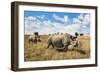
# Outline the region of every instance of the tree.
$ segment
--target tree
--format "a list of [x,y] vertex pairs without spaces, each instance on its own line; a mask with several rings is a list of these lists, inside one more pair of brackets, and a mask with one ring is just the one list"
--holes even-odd
[[85,34],[81,33],[80,32],[80,36],[83,36]]

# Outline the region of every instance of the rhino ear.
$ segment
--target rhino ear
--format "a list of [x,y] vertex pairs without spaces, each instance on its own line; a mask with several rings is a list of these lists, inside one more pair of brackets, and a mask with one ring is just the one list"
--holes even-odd
[[75,37],[76,39],[79,34],[76,32],[75,33]]
[[75,36],[78,36],[79,35],[76,31],[75,34]]

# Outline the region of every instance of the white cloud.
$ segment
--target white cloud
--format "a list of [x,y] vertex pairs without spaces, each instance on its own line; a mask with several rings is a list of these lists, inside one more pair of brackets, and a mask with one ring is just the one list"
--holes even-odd
[[83,25],[90,25],[90,15],[88,14],[81,14],[77,17],[79,18],[73,18],[73,22],[76,23]]
[[87,28],[87,26],[83,25],[82,28]]
[[43,16],[37,16],[38,18],[43,19],[45,18],[45,15],[41,15]]
[[[74,34],[74,33],[79,31],[80,32],[87,32],[90,28],[88,26],[90,23],[90,15],[86,14],[88,15],[81,15],[76,18],[73,18],[73,24],[69,24],[71,25],[67,24],[69,25],[62,23],[54,21],[56,22],[52,22],[50,19],[41,21],[42,20],[40,20],[36,17],[33,16],[29,17],[25,17],[25,34],[32,34],[34,32],[39,32],[39,34],[47,34],[51,33],[60,32]],[[57,20],[63,21],[64,22],[68,22],[69,19],[68,16],[62,17],[64,18],[59,17],[54,14],[53,13],[53,17]],[[45,17],[44,15],[43,17]]]
[[58,20],[63,21],[63,18],[56,16],[56,14],[53,14],[53,18],[54,16],[55,20]]
[[37,18],[33,16],[28,16],[30,17],[25,17],[25,34],[32,34],[34,29],[34,31],[37,31],[37,28],[41,28],[39,27],[41,23],[38,19],[37,21]]
[[79,25],[78,24],[68,25],[63,24],[56,22],[52,22],[51,20],[41,21],[37,19],[36,18],[34,22],[34,20],[30,20],[30,17],[27,17],[27,20],[25,17],[25,34],[32,34],[34,32],[39,32],[39,34],[46,34],[58,32],[69,33],[69,32],[73,34],[74,32],[75,31],[79,29]]
[[30,17],[25,17],[25,19],[30,20],[31,20],[35,21],[36,19],[36,17],[32,16],[28,16]]
[[86,25],[90,24],[90,15],[86,14],[88,15],[85,15],[83,20],[83,24]]
[[69,20],[68,16],[61,17],[56,15],[57,14],[53,14],[53,16],[55,19],[56,20],[63,22],[68,22]]
[[80,26],[80,32],[82,32],[86,33],[87,32],[88,33],[90,29],[90,15],[88,14],[80,14],[77,18],[73,18],[73,23],[79,24]]
[[71,31],[75,31],[80,29],[80,25],[78,24],[71,24],[73,25],[69,25],[63,28],[66,28],[64,29]]
[[79,20],[83,20],[84,18],[84,14],[80,14],[78,17]]
[[73,23],[81,24],[82,23],[79,18],[73,18]]
[[69,20],[68,16],[64,16],[64,22],[68,22]]

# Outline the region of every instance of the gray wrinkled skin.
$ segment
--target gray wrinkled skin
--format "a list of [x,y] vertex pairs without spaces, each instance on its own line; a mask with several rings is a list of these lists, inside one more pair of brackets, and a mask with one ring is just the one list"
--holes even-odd
[[29,44],[30,42],[34,43],[41,42],[40,36],[32,35],[30,35],[29,38]]
[[55,46],[57,49],[66,49],[67,50],[68,49],[68,45],[72,43],[71,42],[70,35],[68,34],[59,34],[57,35],[53,35],[49,36],[48,40],[48,44],[47,48],[49,48],[51,45],[54,49]]

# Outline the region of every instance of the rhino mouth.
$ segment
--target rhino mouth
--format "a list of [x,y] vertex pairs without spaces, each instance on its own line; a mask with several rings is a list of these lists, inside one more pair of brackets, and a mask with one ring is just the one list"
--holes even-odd
[[79,46],[78,45],[77,42],[74,46],[75,47]]
[[73,44],[74,47],[77,47],[78,45],[78,41],[75,41]]

